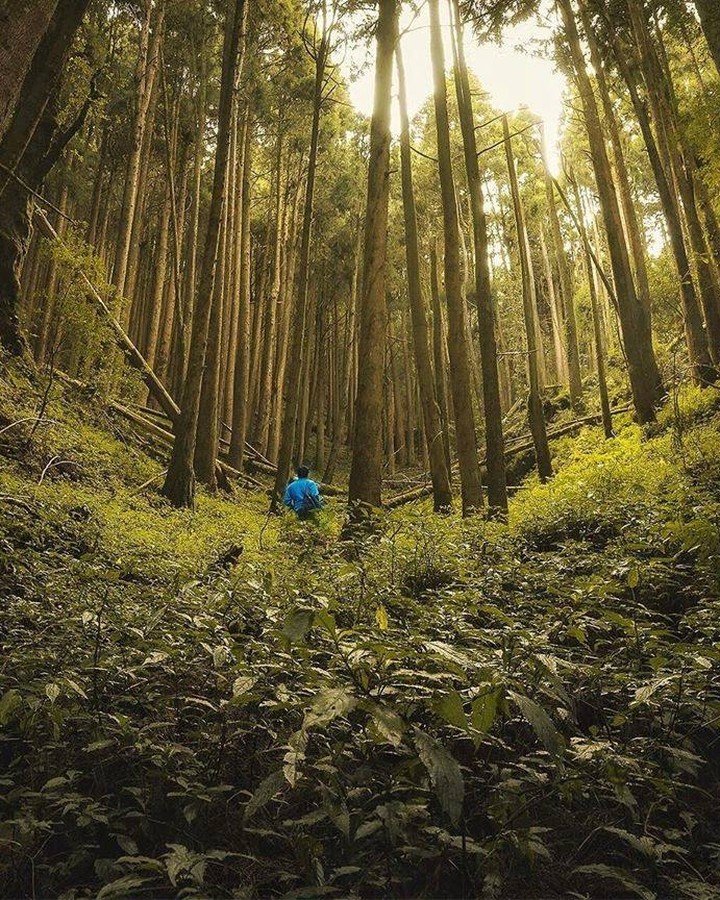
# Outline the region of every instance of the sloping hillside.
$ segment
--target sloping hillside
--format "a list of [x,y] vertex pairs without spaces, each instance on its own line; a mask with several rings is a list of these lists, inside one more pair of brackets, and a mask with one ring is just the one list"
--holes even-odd
[[6,896],[216,896],[717,897],[720,892],[717,745],[720,721],[720,420],[717,391],[688,391],[670,400],[652,433],[621,421],[617,438],[606,442],[597,428],[554,443],[559,475],[545,487],[530,479],[514,495],[509,526],[431,516],[428,505],[410,505],[392,513],[365,546],[338,543],[342,501],[332,500],[319,528],[268,517],[262,492],[199,498],[196,512],[172,510],[156,493],[164,461],[147,456],[122,422],[109,419],[99,400],[56,384],[39,423],[42,392],[16,367],[2,371],[0,411],[0,893]]

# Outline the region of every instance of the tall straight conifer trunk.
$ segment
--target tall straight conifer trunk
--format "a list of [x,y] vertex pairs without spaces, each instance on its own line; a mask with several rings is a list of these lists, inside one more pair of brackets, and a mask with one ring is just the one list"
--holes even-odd
[[566,356],[569,392],[572,405],[576,410],[582,407],[582,383],[573,287],[570,269],[563,241],[552,178],[549,169],[545,139],[543,133],[543,157],[544,177],[555,265],[558,276],[557,284],[560,316],[562,322],[564,342],[564,349]]
[[408,279],[408,291],[412,321],[412,332],[425,432],[433,489],[434,507],[436,511],[451,508],[452,500],[449,471],[446,464],[439,411],[436,397],[430,349],[428,316],[422,292],[420,277],[417,220],[413,184],[409,121],[407,109],[405,75],[401,51],[398,43],[396,54],[399,88],[398,92],[401,122],[401,163],[402,187],[405,227],[406,260]]
[[463,515],[469,515],[483,507],[483,498],[472,399],[472,386],[463,291],[463,277],[460,248],[460,229],[455,184],[452,167],[445,75],[445,63],[439,13],[439,0],[429,0],[431,53],[434,90],[434,99],[445,244],[444,264],[446,301],[448,312],[448,347],[450,358],[450,381],[455,421],[456,443],[460,473]]
[[[58,87],[73,40],[90,0],[59,0],[52,16],[40,39],[14,106],[14,116],[3,126],[4,132],[0,148],[0,161],[8,169],[14,171],[32,188],[37,188],[57,160],[58,152],[52,148],[53,139],[59,130],[57,105]],[[33,200],[23,186],[4,171],[0,176],[0,345],[12,354],[21,354],[27,347],[20,329],[18,311],[20,300],[19,274],[30,243]]]
[[494,307],[489,265],[487,227],[478,159],[470,85],[463,44],[463,31],[458,0],[451,0],[454,12],[455,39],[453,43],[455,84],[461,126],[473,228],[474,256],[475,296],[478,318],[485,426],[488,503],[491,514],[507,515],[508,505],[501,403],[500,394]]
[[45,34],[57,6],[57,0],[27,0],[23,3],[3,4],[0,8],[0,141],[4,135],[13,117],[23,84],[38,47]]
[[515,216],[522,279],[524,320],[527,340],[527,365],[529,385],[528,412],[529,425],[534,445],[539,476],[542,482],[552,476],[552,468],[542,403],[540,373],[538,357],[542,349],[538,341],[535,287],[523,207],[518,182],[507,116],[503,116],[503,130],[505,151]]
[[387,317],[386,294],[386,266],[391,134],[390,123],[393,60],[397,35],[398,0],[380,0],[376,37],[376,58],[373,113],[371,123],[367,199],[365,218],[362,293],[359,308],[358,382],[354,411],[353,449],[349,485],[349,517],[351,524],[363,521],[371,508],[381,506],[383,416],[382,416]]
[[221,222],[225,197],[231,133],[233,99],[241,38],[244,6],[247,0],[228,0],[224,32],[221,82],[218,112],[218,127],[213,184],[205,244],[196,294],[187,372],[182,394],[181,413],[176,426],[176,434],[169,466],[162,492],[176,507],[194,506],[195,478],[193,466],[203,374],[213,298]]
[[571,0],[557,0],[565,28],[565,36],[570,50],[582,104],[591,155],[607,237],[618,302],[618,310],[624,342],[634,406],[638,420],[642,424],[655,421],[655,408],[663,393],[662,383],[654,353],[649,306],[638,297],[633,279],[628,248],[623,233],[622,221],[596,100],[587,70]]
[[719,74],[720,74],[720,3],[716,0],[695,0],[695,4],[701,21],[702,27]]
[[298,378],[304,363],[303,351],[308,303],[313,206],[319,143],[319,133],[324,84],[332,30],[332,26],[327,20],[327,9],[324,8],[322,31],[315,53],[315,75],[313,95],[313,110],[310,145],[301,237],[301,245],[296,295],[291,324],[290,343],[287,366],[282,388],[283,399],[281,436],[277,464],[277,472],[270,504],[271,511],[278,512],[289,474],[297,437],[302,451],[302,433],[296,426],[301,403],[301,395],[305,386],[302,378]]

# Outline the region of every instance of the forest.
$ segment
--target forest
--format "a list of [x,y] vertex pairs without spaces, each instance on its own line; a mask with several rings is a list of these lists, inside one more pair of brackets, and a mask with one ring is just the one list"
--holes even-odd
[[[0,0],[0,898],[582,898],[720,899],[720,1],[705,0]],[[541,101],[504,102],[512,86]]]

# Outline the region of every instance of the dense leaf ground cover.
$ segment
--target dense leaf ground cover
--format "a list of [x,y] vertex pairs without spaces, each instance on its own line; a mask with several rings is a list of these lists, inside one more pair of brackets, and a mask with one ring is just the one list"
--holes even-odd
[[[342,508],[331,506],[319,528],[265,517],[265,497],[243,493],[231,500],[200,495],[196,513],[173,511],[155,493],[162,465],[133,444],[90,398],[53,390],[44,421],[32,433],[41,392],[17,369],[2,374],[0,414],[0,892],[3,896],[196,897],[719,897],[720,585],[720,416],[717,391],[684,391],[672,399],[651,432],[621,420],[616,440],[605,442],[596,428],[553,444],[559,475],[545,487],[529,478],[513,499],[509,525],[435,517],[422,504],[391,515],[364,546],[338,542]],[[236,543],[244,550],[235,564],[223,556]]]

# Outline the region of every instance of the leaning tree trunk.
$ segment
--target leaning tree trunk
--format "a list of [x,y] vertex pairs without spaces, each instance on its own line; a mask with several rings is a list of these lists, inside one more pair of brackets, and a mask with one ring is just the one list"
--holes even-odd
[[401,157],[402,187],[405,228],[406,260],[408,279],[408,292],[411,310],[413,339],[432,484],[435,511],[452,508],[452,498],[449,471],[446,464],[442,438],[442,429],[435,391],[429,342],[429,328],[425,303],[421,289],[416,209],[413,186],[409,120],[407,109],[405,75],[401,50],[398,42],[396,53],[399,87],[399,99],[401,123]]
[[626,353],[633,400],[638,420],[642,424],[655,420],[655,407],[662,397],[663,389],[653,347],[650,310],[638,297],[634,284],[627,245],[624,239],[619,205],[612,178],[612,174],[594,92],[587,69],[574,16],[571,0],[558,0],[565,28],[565,35],[571,55],[581,99],[592,159],[605,226],[619,305],[618,309]]
[[715,0],[695,0],[695,4],[701,21],[702,27],[719,74],[720,74],[720,4]]
[[349,489],[349,513],[351,522],[358,522],[367,516],[368,508],[380,507],[382,474],[382,414],[387,312],[386,301],[386,261],[389,194],[391,129],[390,124],[393,58],[397,36],[398,0],[379,0],[373,115],[371,125],[367,199],[364,235],[364,254],[362,294],[359,310],[360,317],[358,385],[354,411],[354,428]]
[[[669,88],[642,9],[632,0],[628,0],[627,4],[655,125],[662,170],[669,182],[663,187],[658,184],[664,208],[680,216],[675,193],[677,187],[685,214],[689,242],[695,260],[700,295],[708,328],[704,329],[702,316],[690,272],[681,277],[684,326],[690,362],[695,380],[701,384],[714,381],[717,375],[711,364],[711,346],[713,358],[717,358],[720,347],[720,307],[718,303],[717,285],[697,208],[692,174],[686,167],[683,155],[682,140],[668,97]],[[679,225],[667,219],[676,258],[681,251],[678,237],[673,235]]]
[[455,20],[455,40],[453,44],[455,59],[455,85],[462,132],[472,218],[475,261],[475,295],[478,318],[485,426],[488,503],[491,514],[507,515],[508,505],[502,415],[499,382],[497,345],[495,330],[495,316],[489,265],[487,227],[478,159],[471,94],[467,67],[464,54],[463,33],[458,0],[453,0]]
[[445,64],[439,13],[439,0],[429,0],[431,51],[440,182],[442,199],[445,243],[445,288],[448,313],[448,347],[450,355],[450,378],[454,412],[457,450],[460,473],[463,515],[468,515],[482,507],[483,497],[472,401],[471,373],[466,333],[466,318],[462,289],[463,279],[460,254],[460,231],[455,183],[453,177],[445,76]]
[[[700,361],[703,356],[696,353],[694,345],[697,330],[688,330],[688,323],[697,321],[699,304],[696,288],[691,269],[683,230],[680,203],[671,180],[669,161],[663,162],[658,142],[652,129],[646,101],[640,96],[633,73],[628,63],[627,50],[621,43],[611,23],[609,25],[613,54],[620,73],[626,85],[643,137],[653,172],[663,210],[680,287],[686,338],[691,359]],[[696,365],[696,375],[704,376]],[[701,341],[697,347],[703,347]]]
[[233,98],[241,39],[243,12],[246,0],[228,0],[223,45],[222,72],[218,113],[218,125],[214,175],[207,230],[202,262],[196,295],[187,373],[182,395],[181,414],[177,423],[172,455],[162,493],[177,507],[194,506],[195,476],[193,466],[203,374],[212,306],[220,229],[224,204],[231,132]]

